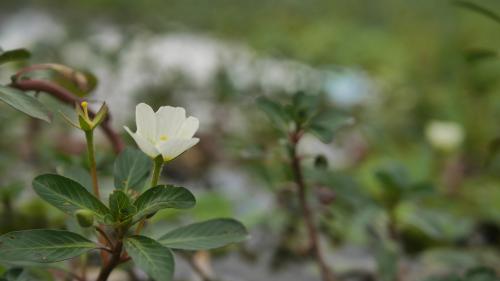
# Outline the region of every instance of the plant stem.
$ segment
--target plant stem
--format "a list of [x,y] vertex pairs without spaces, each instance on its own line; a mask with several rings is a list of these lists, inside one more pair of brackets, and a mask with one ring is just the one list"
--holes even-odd
[[94,194],[99,200],[100,198],[97,175],[95,156],[94,147],[93,135],[93,131],[91,130],[89,131],[85,131],[85,133],[87,144],[88,157],[90,168],[90,175],[91,173],[93,192]]
[[[160,177],[164,162],[162,156],[160,155],[153,160],[153,172],[151,180],[150,187],[154,187],[158,185],[158,182]],[[146,219],[142,219],[138,224],[136,229],[135,232],[136,235],[140,234],[140,233],[144,227],[146,222]]]
[[298,188],[297,196],[303,213],[303,218],[305,222],[309,237],[310,248],[313,253],[320,270],[323,281],[334,281],[335,278],[331,270],[324,260],[322,255],[318,236],[318,232],[314,222],[313,214],[307,200],[307,196],[306,191],[307,187],[304,180],[301,164],[301,160],[297,152],[297,146],[302,134],[299,128],[290,137],[291,148],[290,152],[292,168],[295,181]]
[[161,173],[163,166],[163,158],[160,156],[159,156],[154,159],[153,168],[153,175],[152,175],[150,187],[154,187],[158,185],[158,183]]
[[123,243],[120,239],[113,248],[112,252],[111,257],[104,267],[102,267],[100,272],[96,281],[106,281],[114,268],[120,263],[121,253],[122,253]]

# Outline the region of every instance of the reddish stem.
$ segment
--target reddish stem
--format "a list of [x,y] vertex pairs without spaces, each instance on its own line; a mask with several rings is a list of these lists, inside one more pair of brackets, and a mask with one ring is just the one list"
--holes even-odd
[[[67,104],[72,106],[80,101],[77,97],[63,87],[49,81],[34,79],[18,79],[22,74],[30,70],[29,68],[20,71],[15,75],[13,77],[12,82],[9,86],[25,91],[29,91],[44,92]],[[102,124],[101,127],[104,133],[112,145],[115,152],[118,153],[122,151],[124,147],[123,141],[121,139],[119,135],[111,126],[110,121],[111,119],[109,113],[106,119]],[[89,111],[89,115],[94,116],[95,112]]]
[[334,281],[335,278],[331,270],[326,263],[322,255],[320,245],[317,228],[314,221],[313,213],[307,201],[307,195],[306,191],[307,187],[303,175],[301,165],[301,160],[297,152],[297,146],[303,133],[299,128],[298,130],[290,135],[292,168],[293,172],[298,189],[298,193],[297,193],[309,237],[310,248],[313,253],[320,270],[323,281]]

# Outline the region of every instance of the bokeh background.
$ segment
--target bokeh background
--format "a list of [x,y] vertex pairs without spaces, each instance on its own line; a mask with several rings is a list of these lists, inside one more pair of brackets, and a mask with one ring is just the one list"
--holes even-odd
[[[0,45],[3,49],[26,48],[34,54],[30,63],[57,62],[95,73],[100,83],[89,99],[109,103],[113,125],[129,145],[136,146],[122,128],[125,124],[134,128],[134,107],[139,101],[157,106],[169,104],[186,107],[188,113],[200,118],[200,144],[166,167],[163,180],[189,187],[198,198],[197,208],[186,212],[163,212],[155,220],[167,228],[187,222],[222,216],[238,218],[248,226],[252,237],[247,242],[199,256],[202,263],[224,281],[320,280],[316,266],[303,250],[307,240],[294,193],[282,138],[255,104],[256,97],[265,96],[285,101],[297,92],[322,96],[330,106],[348,113],[356,123],[338,132],[333,143],[324,143],[309,134],[299,143],[310,190],[310,197],[321,232],[322,248],[328,263],[343,280],[396,280],[393,273],[399,270],[400,280],[424,280],[480,266],[497,268],[500,263],[500,162],[495,153],[500,133],[500,61],[496,59],[500,42],[500,20],[493,14],[452,1],[421,0],[417,1],[389,0],[370,1],[298,0],[127,1],[109,0],[57,1],[53,0],[5,1],[0,2]],[[80,174],[86,165],[84,135],[68,126],[57,113],[51,125],[32,120],[0,103],[0,232],[37,227],[61,227],[68,223],[64,216],[32,195],[30,180],[40,172],[56,171]],[[103,135],[98,135],[100,175],[111,191],[113,152]],[[176,273],[177,280],[199,280],[187,264],[180,261]],[[0,67],[0,80],[5,83],[20,65],[11,64]],[[500,2],[492,0],[470,2],[500,13]],[[41,101],[71,115],[71,110],[42,94]],[[400,232],[396,242],[386,230],[391,221]],[[320,154],[328,161],[327,168],[313,164]]]

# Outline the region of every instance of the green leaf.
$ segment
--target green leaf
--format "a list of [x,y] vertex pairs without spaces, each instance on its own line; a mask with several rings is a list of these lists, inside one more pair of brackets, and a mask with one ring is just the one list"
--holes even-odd
[[279,104],[265,97],[259,97],[256,101],[257,105],[268,117],[275,127],[281,130],[286,131],[288,130],[288,124],[290,120],[283,107]]
[[146,216],[151,215],[160,210],[166,208],[185,209],[193,207],[196,201],[192,193],[188,190],[184,188],[170,185],[161,185],[149,189],[139,196],[134,203],[137,212],[133,220],[134,222],[139,220]]
[[481,61],[486,59],[497,58],[498,58],[499,54],[498,51],[487,49],[480,48],[476,48],[474,49],[470,49],[465,52],[465,57],[468,62],[473,63]]
[[347,116],[341,113],[337,112],[333,110],[329,110],[320,113],[311,119],[309,127],[310,132],[317,136],[321,141],[327,143],[331,142],[338,130],[344,127],[353,123],[353,118]]
[[233,219],[213,219],[204,222],[196,223],[178,228],[162,236],[158,241],[163,245],[170,248],[189,250],[205,250],[224,246],[228,244],[240,242],[246,239],[248,235],[246,228],[239,222]]
[[92,179],[89,173],[89,171],[81,166],[77,165],[72,165],[68,166],[62,166],[57,168],[57,173],[64,177],[69,178],[79,183],[83,186],[89,191],[93,190],[92,189]]
[[73,215],[76,211],[84,209],[93,211],[99,221],[103,222],[106,215],[110,213],[108,208],[81,185],[77,182],[59,175],[51,174],[46,174],[38,176],[34,179],[33,184],[34,190],[41,198],[62,211],[68,214]]
[[63,230],[41,229],[33,229],[35,230],[14,231],[0,236],[0,262],[4,262],[10,264],[25,264],[26,262],[47,263],[55,262],[65,260],[82,254],[97,247],[93,242],[75,233]]
[[92,74],[88,72],[83,72],[61,64],[49,63],[44,64],[31,65],[32,70],[28,73],[23,74],[20,79],[37,79],[46,80],[56,84],[59,86],[64,88],[79,98],[87,96],[97,85],[97,78]]
[[0,65],[9,62],[23,60],[29,59],[31,55],[30,52],[25,49],[15,49],[13,50],[6,51],[4,52],[0,52]]
[[110,195],[109,200],[109,205],[112,218],[114,222],[126,222],[130,220],[135,213],[136,209],[132,203],[128,195],[124,192],[120,190],[114,190],[112,194]]
[[158,242],[150,238],[143,236],[136,235],[125,238],[125,249],[134,262],[152,278],[157,281],[171,281],[173,278],[175,264],[173,255],[170,250],[162,245]]
[[54,280],[51,274],[46,270],[46,266],[44,268],[26,267],[13,267],[6,271],[0,280],[3,281],[42,281],[40,280],[50,281]]
[[13,88],[0,85],[0,100],[6,103],[12,107],[32,117],[43,120],[50,123],[50,119],[49,112],[45,106],[35,98],[22,91]]
[[115,188],[120,189],[126,189],[130,188],[139,191],[144,187],[144,184],[150,173],[152,166],[151,159],[141,151],[127,147],[117,158],[114,165],[114,180]]
[[496,13],[484,7],[472,2],[468,1],[467,1],[458,0],[453,3],[457,6],[477,13],[482,15],[498,23],[500,23],[500,16]]

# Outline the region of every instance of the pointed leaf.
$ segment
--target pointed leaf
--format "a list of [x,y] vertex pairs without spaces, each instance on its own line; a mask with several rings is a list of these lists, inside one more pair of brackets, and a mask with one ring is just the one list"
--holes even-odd
[[194,207],[196,201],[192,193],[188,190],[184,188],[170,185],[161,185],[149,189],[139,196],[133,204],[136,206],[137,212],[133,220],[135,222],[162,209],[168,208],[183,209]]
[[117,158],[114,165],[114,178],[115,188],[120,189],[126,189],[130,188],[139,191],[143,188],[144,184],[150,173],[152,166],[151,159],[141,151],[127,147]]
[[50,119],[49,112],[44,105],[35,98],[22,91],[13,88],[0,85],[0,100],[6,103],[12,107],[32,117],[43,120],[50,123]]
[[22,264],[27,262],[48,263],[65,260],[82,254],[97,247],[93,242],[76,233],[63,230],[41,229],[33,229],[35,230],[15,231],[0,236],[0,262],[12,264]]
[[173,278],[175,264],[173,255],[169,249],[163,246],[158,242],[150,238],[143,236],[136,235],[125,238],[125,249],[134,262],[152,278],[157,281],[171,281]]
[[124,192],[120,190],[114,190],[112,194],[110,195],[109,200],[109,205],[112,218],[114,222],[125,222],[130,219],[135,213],[136,208],[132,203],[128,195]]
[[283,131],[287,131],[288,129],[289,117],[285,111],[282,105],[273,101],[266,97],[259,97],[256,101],[257,105],[267,116],[275,127]]
[[312,118],[309,130],[319,138],[323,142],[327,143],[331,142],[337,131],[346,126],[353,124],[354,121],[353,118],[345,116],[344,114],[337,112],[333,110],[329,110],[320,113],[316,116]]
[[86,209],[94,212],[97,219],[102,222],[107,214],[109,214],[109,209],[88,191],[79,183],[63,176],[52,174],[44,174],[35,178],[33,182],[33,186],[36,193],[43,199],[52,205],[66,213],[72,215],[79,210]]
[[162,236],[158,241],[163,245],[170,248],[189,250],[205,250],[224,246],[228,244],[240,242],[246,239],[248,235],[246,228],[239,222],[233,219],[214,219],[203,222],[191,224],[174,230]]
[[30,52],[25,49],[13,49],[15,50],[11,50],[3,52],[0,51],[0,65],[9,62],[29,59],[31,55]]

